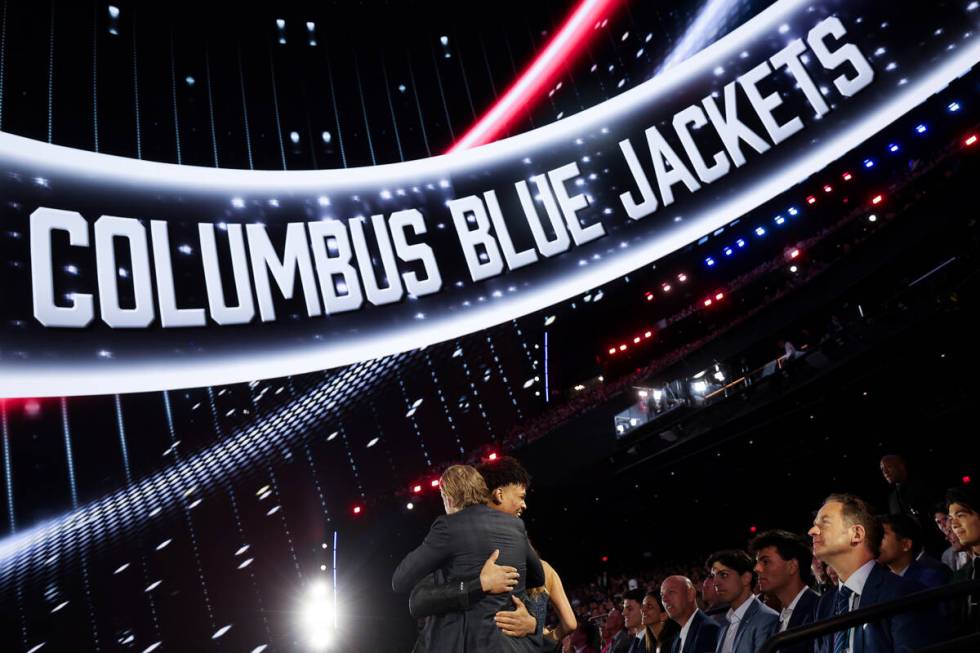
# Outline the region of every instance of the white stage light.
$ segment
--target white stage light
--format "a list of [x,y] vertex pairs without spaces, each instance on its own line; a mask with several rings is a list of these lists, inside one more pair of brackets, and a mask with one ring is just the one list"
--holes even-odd
[[337,617],[334,603],[330,595],[330,588],[326,582],[316,582],[309,587],[301,609],[300,618],[304,639],[308,649],[315,651],[323,651],[330,650],[336,642]]

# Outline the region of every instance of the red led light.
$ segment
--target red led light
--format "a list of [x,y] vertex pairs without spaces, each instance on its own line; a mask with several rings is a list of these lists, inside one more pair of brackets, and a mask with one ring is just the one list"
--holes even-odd
[[842,178],[843,180],[848,181],[852,179],[852,175],[850,172],[847,172],[843,173]]
[[970,484],[972,480],[970,476],[965,474],[962,478],[963,485],[964,484]]
[[491,453],[489,456],[489,460],[491,461],[495,461],[497,458],[497,454],[495,453]]
[[648,338],[652,337],[652,331],[646,331],[644,334],[644,338]]
[[806,200],[808,204],[812,204],[811,205],[816,203],[816,197],[812,195],[808,196]]
[[433,479],[430,484],[433,488],[439,487],[440,483],[439,479]]
[[663,287],[663,291],[666,292],[670,292],[671,288],[672,287],[668,284],[664,284]]
[[977,141],[979,137],[975,134],[971,134],[971,135],[967,137],[964,141],[965,146],[970,146],[974,145]]
[[879,195],[874,196],[871,201],[872,205],[877,205],[881,203],[883,200],[883,195],[879,194]]
[[825,185],[823,188],[824,192],[828,193],[832,192],[833,188],[829,185]]
[[636,337],[633,339],[633,343],[636,344],[640,343],[641,339],[640,337]]
[[605,563],[609,560],[608,556],[604,555],[601,558],[601,562]]
[[619,351],[624,351],[627,349],[627,345],[625,344],[621,344],[619,347]]
[[709,298],[709,299],[704,300],[704,306],[707,307],[711,306],[713,302],[712,303],[712,299]]
[[682,274],[684,273],[678,275],[678,280],[683,283],[684,282],[686,282],[687,278],[686,274]]
[[417,494],[422,492],[422,485],[414,485],[412,489],[413,493]]
[[651,292],[647,292],[645,296],[646,300],[649,301],[653,301],[654,297],[654,294]]
[[355,505],[352,510],[353,514],[356,515],[361,514],[362,510],[361,506],[357,505]]
[[617,350],[615,347],[613,347],[609,349],[608,353],[611,355],[612,355],[616,354]]
[[791,259],[795,259],[799,257],[800,253],[799,249],[795,249],[791,251],[789,255]]
[[715,299],[716,301],[720,301],[724,298],[724,294],[720,292],[715,295]]
[[758,529],[757,528],[755,525],[751,525],[753,526],[750,526],[749,531],[751,534],[755,534],[756,533]]

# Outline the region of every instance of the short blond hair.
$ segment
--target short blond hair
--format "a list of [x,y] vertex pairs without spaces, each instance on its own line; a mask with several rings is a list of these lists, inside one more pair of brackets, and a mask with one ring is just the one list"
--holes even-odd
[[473,505],[487,503],[489,496],[489,491],[483,477],[474,467],[467,465],[451,465],[442,475],[440,479],[440,489],[442,493],[457,510]]

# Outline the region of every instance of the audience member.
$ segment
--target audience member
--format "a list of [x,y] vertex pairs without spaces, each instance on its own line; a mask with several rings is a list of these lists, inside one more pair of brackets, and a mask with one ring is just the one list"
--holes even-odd
[[834,587],[836,583],[831,580],[828,570],[828,565],[818,558],[813,557],[811,567],[816,583],[816,590],[821,594]]
[[[787,531],[773,530],[758,535],[750,544],[750,551],[756,559],[755,571],[758,575],[760,589],[777,597],[782,607],[779,618],[778,632],[812,623],[819,594],[809,587],[814,581],[812,570],[813,555],[809,546],[803,538]],[[782,649],[785,653],[807,653],[812,650],[812,642],[806,642]]]
[[631,639],[628,632],[625,628],[625,624],[622,612],[614,608],[609,613],[604,623],[601,631],[603,644],[601,653],[626,653],[630,647]]
[[668,652],[680,629],[676,623],[669,619],[664,609],[659,593],[654,590],[646,592],[641,606],[642,616],[642,621],[645,631],[645,653],[664,653]]
[[570,649],[570,653],[596,653],[596,649],[594,645],[596,637],[595,629],[594,625],[587,621],[577,623],[577,627],[567,639]]
[[644,596],[644,592],[639,589],[629,589],[623,596],[623,615],[626,629],[632,637],[628,653],[643,653],[645,650],[644,638],[645,634],[645,629],[642,622],[642,604]]
[[730,607],[727,616],[728,623],[722,627],[719,637],[718,653],[756,653],[765,641],[769,639],[776,630],[779,619],[778,613],[763,604],[751,593],[756,582],[752,559],[742,550],[725,550],[715,553],[707,559],[706,566],[711,574],[719,597],[729,603]]
[[[835,569],[840,579],[840,585],[822,595],[817,607],[816,620],[828,619],[863,607],[896,599],[921,589],[917,583],[891,573],[888,568],[876,563],[882,539],[882,526],[866,502],[852,495],[832,494],[824,501],[808,534],[812,537],[814,554]],[[915,610],[869,622],[862,627],[838,631],[817,641],[815,648],[816,653],[838,652],[843,650],[882,653],[917,649],[938,641],[938,610],[932,611]]]
[[970,554],[964,548],[950,526],[946,502],[944,501],[934,507],[934,522],[949,546],[942,552],[941,561],[954,572],[967,565],[970,559]]
[[883,536],[878,562],[887,566],[892,572],[918,582],[922,586],[928,588],[938,587],[949,582],[952,572],[948,567],[928,556],[923,549],[921,529],[915,521],[903,514],[881,516],[879,519],[883,527]]
[[720,625],[727,624],[726,615],[730,605],[720,599],[715,588],[714,581],[709,574],[702,583],[702,603],[705,614],[714,620]]
[[[946,496],[951,531],[957,536],[960,543],[971,556],[969,563],[954,573],[953,582],[976,580],[979,576],[977,558],[980,554],[980,492],[974,486],[962,486],[949,489]],[[975,593],[960,600],[956,623],[957,634],[980,633],[980,593]]]
[[930,504],[925,490],[918,480],[910,476],[905,458],[897,454],[889,454],[882,457],[880,461],[881,473],[888,484],[893,487],[888,497],[888,514],[905,514],[912,518],[921,525],[927,513],[927,508]]
[[707,617],[697,606],[695,585],[685,576],[670,576],[661,584],[661,596],[664,607],[670,619],[677,623],[680,630],[671,647],[671,653],[714,653],[718,641],[719,625]]

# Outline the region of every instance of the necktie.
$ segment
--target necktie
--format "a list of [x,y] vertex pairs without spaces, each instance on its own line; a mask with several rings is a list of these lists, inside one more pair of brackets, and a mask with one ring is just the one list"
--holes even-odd
[[[850,610],[849,602],[853,592],[848,586],[842,585],[839,589],[835,601],[834,616],[839,616],[846,613]],[[834,634],[834,653],[843,653],[849,648],[849,637],[850,629],[838,631]]]
[[629,649],[628,653],[644,653],[644,642],[643,638],[634,637],[631,645]]

